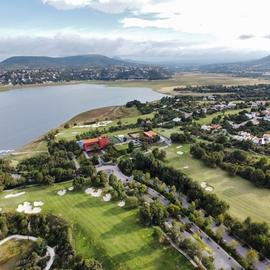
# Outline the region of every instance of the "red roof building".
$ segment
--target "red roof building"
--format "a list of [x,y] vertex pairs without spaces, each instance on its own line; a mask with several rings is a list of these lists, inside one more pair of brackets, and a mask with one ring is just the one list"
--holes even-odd
[[155,138],[158,134],[155,132],[151,130],[150,131],[144,132],[144,136],[145,136],[150,139],[151,139]]
[[89,152],[97,149],[98,148],[100,150],[104,149],[106,146],[110,144],[110,141],[108,137],[104,136],[102,136],[102,137],[90,139],[85,139],[78,142],[82,150]]

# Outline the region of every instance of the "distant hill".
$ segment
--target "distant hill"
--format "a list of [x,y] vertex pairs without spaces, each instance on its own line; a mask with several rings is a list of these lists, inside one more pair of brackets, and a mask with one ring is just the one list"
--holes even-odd
[[17,56],[11,57],[1,62],[0,63],[0,68],[5,69],[25,69],[29,68],[32,69],[39,68],[43,69],[48,68],[79,68],[95,66],[106,67],[111,66],[128,65],[132,65],[132,63],[120,59],[116,59],[108,57],[101,55],[96,55],[83,55],[64,57],[55,57],[33,56]]
[[246,74],[251,76],[254,75],[260,75],[269,74],[270,70],[270,55],[269,55],[265,57],[260,59],[250,61],[242,62],[220,64],[218,64],[207,65],[200,67],[200,70],[209,72],[222,73],[242,74]]

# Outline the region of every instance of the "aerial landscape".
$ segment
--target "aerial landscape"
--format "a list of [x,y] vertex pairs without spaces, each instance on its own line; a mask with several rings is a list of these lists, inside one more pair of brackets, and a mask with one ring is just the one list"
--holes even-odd
[[205,270],[270,270],[270,2],[266,0],[219,0],[132,0],[1,0],[0,34],[0,270]]

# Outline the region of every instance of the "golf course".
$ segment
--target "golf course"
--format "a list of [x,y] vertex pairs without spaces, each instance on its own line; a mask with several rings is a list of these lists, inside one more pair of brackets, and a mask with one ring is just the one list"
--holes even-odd
[[[183,171],[184,172],[200,184],[204,182],[213,187],[213,192],[217,194],[219,198],[225,201],[231,206],[229,211],[233,216],[243,220],[247,217],[251,217],[255,222],[265,222],[270,224],[270,195],[268,189],[256,187],[254,184],[238,176],[231,176],[225,171],[219,168],[210,168],[204,165],[203,162],[195,159],[190,155],[190,145],[186,144],[181,147],[174,145],[166,149],[167,155],[167,163],[172,166]],[[180,150],[184,154],[179,155]]]
[[[26,202],[42,201],[44,204],[41,208],[43,213],[49,212],[60,216],[69,222],[71,230],[71,240],[77,252],[85,258],[89,258],[94,257],[101,261],[105,269],[193,269],[189,262],[179,253],[169,246],[160,245],[153,237],[153,229],[143,227],[138,220],[137,210],[127,210],[118,206],[118,202],[103,202],[102,197],[98,198],[91,197],[82,191],[79,192],[69,191],[63,196],[59,196],[57,192],[62,189],[70,187],[72,183],[64,183],[60,184],[55,184],[49,187],[32,187],[24,189],[9,191],[1,193],[0,200],[0,208],[4,211],[15,211],[19,204]],[[5,198],[5,195],[11,194],[22,193],[19,197]]]

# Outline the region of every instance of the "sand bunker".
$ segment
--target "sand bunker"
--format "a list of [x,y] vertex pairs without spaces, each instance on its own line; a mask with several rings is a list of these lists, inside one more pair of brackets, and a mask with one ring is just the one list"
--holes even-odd
[[60,196],[64,196],[66,193],[66,189],[62,189],[64,190],[60,190],[56,193]]
[[190,167],[188,166],[184,166],[183,169],[188,169]]
[[176,147],[177,149],[182,148],[182,145]]
[[74,189],[73,185],[72,187],[69,187],[68,189],[69,191],[73,191]]
[[201,187],[205,190],[211,192],[215,189],[206,182],[201,182]]
[[202,182],[201,185],[202,188],[206,188],[207,186],[207,182]]
[[178,151],[177,153],[178,155],[182,155],[185,154],[181,151]]
[[85,193],[90,195],[94,197],[100,197],[102,192],[102,190],[100,189],[96,190],[92,188],[89,188],[85,190]]
[[[41,208],[39,207],[33,207],[33,205],[32,204],[28,202],[24,202],[23,204],[19,204],[16,210],[18,212],[28,214],[37,214],[41,212]],[[36,202],[36,203],[40,204],[40,203],[44,204],[41,202]],[[34,204],[35,205],[35,201]]]
[[36,207],[42,206],[45,204],[41,201],[36,201],[32,204]]
[[120,201],[118,204],[119,207],[124,207],[125,206],[125,202],[124,201]]
[[25,192],[19,192],[21,193],[17,193],[13,194],[14,193],[6,195],[5,197],[6,199],[11,198],[17,197],[25,194]]
[[2,207],[1,209],[0,207],[0,214],[3,210]]
[[103,201],[107,202],[111,200],[111,196],[112,197],[110,193],[108,193],[104,196],[103,197]]

